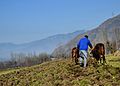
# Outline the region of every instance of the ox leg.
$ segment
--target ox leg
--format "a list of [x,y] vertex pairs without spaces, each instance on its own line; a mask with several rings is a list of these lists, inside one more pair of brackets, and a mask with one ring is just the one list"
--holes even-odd
[[103,56],[103,63],[106,63],[105,56]]
[[100,59],[100,63],[102,63],[103,57],[101,54],[99,58]]
[[101,63],[101,60],[99,56],[98,56],[95,58],[98,64]]
[[72,63],[74,59],[73,54],[71,59]]
[[78,60],[76,56],[75,58],[75,64],[79,63],[78,62]]
[[101,62],[101,57],[100,59],[100,64]]

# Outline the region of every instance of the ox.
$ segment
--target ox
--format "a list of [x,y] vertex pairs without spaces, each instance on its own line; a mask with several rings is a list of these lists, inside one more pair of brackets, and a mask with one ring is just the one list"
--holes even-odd
[[72,61],[74,61],[77,65],[78,63],[79,53],[79,49],[76,47],[75,47],[73,48],[72,49],[71,53],[72,57]]
[[105,48],[103,43],[98,43],[98,45],[97,43],[93,49],[92,49],[91,53],[96,60],[99,61],[100,61],[100,64],[102,59],[104,64],[105,62],[106,64],[105,55]]

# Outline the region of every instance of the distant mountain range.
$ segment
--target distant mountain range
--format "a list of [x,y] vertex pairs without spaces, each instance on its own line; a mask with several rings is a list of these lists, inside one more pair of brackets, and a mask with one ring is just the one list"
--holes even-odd
[[75,47],[79,40],[81,38],[85,35],[87,34],[88,35],[90,40],[91,40],[93,45],[95,45],[95,44],[100,42],[105,44],[106,47],[106,43],[109,42],[111,45],[112,46],[117,49],[120,49],[120,15],[118,15],[114,17],[107,20],[100,25],[96,28],[86,32],[84,34],[80,34],[73,39],[71,41],[64,45],[60,46],[54,50],[55,51],[51,54],[56,57],[60,56],[60,57],[64,55],[65,55],[69,56],[72,48]]
[[84,30],[80,30],[72,33],[64,34],[59,34],[52,36],[49,37],[44,39],[34,41],[27,43],[20,44],[6,43],[0,43],[0,60],[6,60],[10,58],[12,52],[13,53],[37,53],[35,54],[46,52],[46,53],[50,53],[53,52],[54,49],[61,45],[65,44],[69,41],[75,37],[80,34],[82,34],[87,31]]

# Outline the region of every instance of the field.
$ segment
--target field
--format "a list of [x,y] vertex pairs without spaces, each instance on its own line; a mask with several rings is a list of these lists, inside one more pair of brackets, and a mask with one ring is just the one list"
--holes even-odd
[[71,59],[60,60],[52,61],[43,63],[43,64],[38,65],[30,67],[20,68],[16,69],[12,69],[1,71],[0,72],[0,86],[120,86],[120,57],[110,55],[106,57],[107,61],[107,64],[103,65],[100,64],[96,66],[92,65],[92,64],[87,67],[88,68],[83,68],[78,65],[76,65],[69,60]]

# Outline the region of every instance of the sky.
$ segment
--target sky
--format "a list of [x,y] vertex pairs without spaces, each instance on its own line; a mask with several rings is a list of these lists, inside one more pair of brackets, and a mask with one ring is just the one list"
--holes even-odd
[[120,0],[0,0],[0,43],[9,42],[18,44],[23,43],[29,42],[31,41],[38,40],[57,34],[61,34],[70,33],[79,30],[88,30],[93,29],[98,26],[104,21],[107,19],[119,14],[120,14]]

